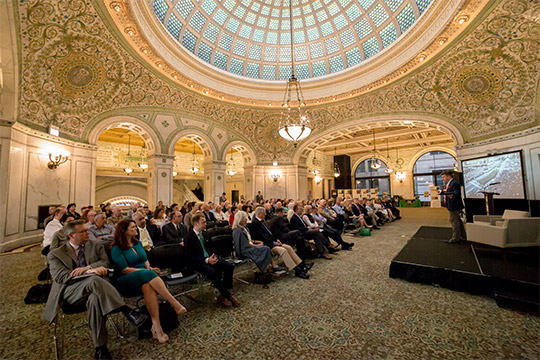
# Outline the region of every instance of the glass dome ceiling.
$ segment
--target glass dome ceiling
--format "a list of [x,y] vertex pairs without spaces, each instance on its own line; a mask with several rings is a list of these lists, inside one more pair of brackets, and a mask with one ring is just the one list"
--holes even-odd
[[[179,44],[205,62],[233,74],[250,78],[268,80],[287,80],[291,73],[291,64],[289,0],[153,0],[153,11],[168,32]],[[313,78],[330,74],[352,67],[377,54],[392,43],[409,29],[433,0],[292,0],[295,71],[299,79]]]

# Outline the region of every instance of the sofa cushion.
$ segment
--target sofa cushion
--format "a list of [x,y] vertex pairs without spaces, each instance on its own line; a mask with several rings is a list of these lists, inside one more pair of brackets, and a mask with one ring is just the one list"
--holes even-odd
[[508,209],[504,211],[504,213],[501,219],[506,219],[525,218],[530,217],[530,215],[528,212],[524,211],[508,210]]

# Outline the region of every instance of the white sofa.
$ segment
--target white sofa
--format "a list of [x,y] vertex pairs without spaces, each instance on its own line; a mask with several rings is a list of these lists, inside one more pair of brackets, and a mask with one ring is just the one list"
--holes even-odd
[[501,248],[520,247],[540,246],[540,218],[531,218],[528,212],[510,210],[506,210],[502,216],[473,216],[474,222],[466,224],[468,241],[478,243],[484,244]]

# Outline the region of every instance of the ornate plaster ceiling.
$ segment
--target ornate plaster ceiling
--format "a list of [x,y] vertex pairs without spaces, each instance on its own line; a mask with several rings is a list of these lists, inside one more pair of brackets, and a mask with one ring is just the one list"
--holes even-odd
[[[20,82],[18,122],[43,130],[52,123],[60,126],[62,136],[86,142],[88,134],[103,119],[128,113],[147,123],[156,133],[162,149],[167,149],[174,134],[160,137],[173,126],[161,131],[154,120],[158,114],[166,113],[196,120],[206,126],[202,129],[210,139],[217,126],[226,130],[226,138],[220,137],[221,142],[240,140],[252,148],[260,163],[270,162],[276,151],[282,163],[291,162],[292,145],[283,141],[277,134],[280,111],[271,107],[256,107],[223,101],[201,94],[197,84],[192,88],[175,83],[172,71],[164,73],[159,71],[152,51],[147,57],[141,57],[133,43],[126,41],[103,8],[113,2],[89,1],[34,0],[14,3],[18,28]],[[447,48],[443,46],[439,54],[428,52],[428,58],[412,67],[394,82],[380,83],[376,89],[329,99],[327,103],[308,105],[308,114],[314,127],[313,135],[304,142],[310,143],[333,129],[367,123],[380,116],[415,117],[442,124],[442,128],[454,128],[461,136],[460,143],[502,135],[537,126],[539,122],[537,111],[538,85],[540,70],[540,25],[538,21],[539,1],[511,0],[491,1],[481,14],[468,13],[470,25]],[[469,3],[480,4],[472,1],[465,4],[462,11],[467,11]],[[167,63],[162,63],[162,69],[169,71]],[[448,27],[457,26],[456,18]]]
[[363,64],[363,60],[373,57],[390,45],[409,29],[431,4],[432,0],[298,0],[290,2],[285,0],[227,0],[223,1],[209,0],[200,1],[186,0],[154,0],[152,6],[153,12],[177,44],[193,54],[206,64],[233,74],[250,78],[269,80],[287,80],[291,73],[291,30],[289,5],[292,5],[292,19],[295,69],[298,79],[313,78],[335,73],[354,66]]
[[[479,13],[489,0],[459,0],[437,1],[428,7],[429,0],[390,1],[393,5],[382,5],[382,0],[340,0],[337,9],[341,11],[349,27],[338,28],[332,18],[334,0],[324,0],[321,8],[308,7],[317,14],[321,11],[321,29],[303,22],[297,32],[304,32],[304,43],[307,48],[316,43],[315,39],[310,40],[307,31],[312,28],[322,36],[323,57],[310,60],[311,49],[307,50],[309,60],[302,60],[304,55],[295,53],[295,59],[300,60],[299,65],[308,68],[307,74],[318,75],[303,80],[303,91],[308,103],[321,103],[364,93],[398,79],[441,51],[466,28],[470,19]],[[227,55],[227,66],[210,66],[198,57],[199,48],[211,47],[209,42],[201,41],[221,6],[213,9],[210,16],[202,7],[207,3],[201,1],[197,7],[186,6],[188,0],[182,0],[180,10],[173,6],[177,2],[148,0],[137,2],[110,0],[103,3],[103,10],[108,12],[119,32],[133,48],[156,69],[174,81],[207,96],[237,103],[269,107],[279,105],[282,99],[284,81],[265,81],[264,70],[275,65],[275,79],[285,77],[286,69],[278,70],[286,61],[286,55],[281,60],[281,50],[290,52],[285,44],[267,47],[276,50],[276,61],[265,60],[265,51],[261,48],[262,59],[258,63],[251,61],[249,45],[241,35],[243,25],[252,26],[249,41],[258,46],[253,38],[258,25],[254,27],[246,20],[254,3],[250,1],[249,10],[239,2],[229,2],[241,5],[231,7],[233,12],[215,46],[201,52],[201,57],[208,58],[203,52],[211,54],[209,60],[213,64],[217,53],[212,49],[218,48],[223,35],[232,36],[232,31],[226,28],[228,24],[238,20],[237,8],[246,9],[231,44],[233,55]],[[387,45],[379,33],[391,24],[396,28],[405,29],[405,20],[398,20],[402,11],[409,12],[409,4],[417,21],[399,36],[399,40]],[[278,20],[279,29],[269,29],[265,39],[271,33],[282,34],[282,1],[272,1],[272,9],[277,11],[274,20]],[[186,14],[186,25],[175,24],[174,28],[181,28],[179,33],[171,28],[173,37],[164,25],[176,11],[180,24],[183,10]],[[337,50],[325,59],[324,52],[335,48],[332,38],[343,52],[340,56],[346,70],[337,71],[338,67],[329,63],[340,63]],[[360,65],[348,66],[346,52],[358,48]],[[349,29],[356,40],[350,43],[342,41],[339,34]],[[243,61],[239,50],[235,51],[236,43],[236,39],[247,44]],[[370,35],[362,36],[362,29],[369,29],[362,25],[365,19],[371,27]],[[299,15],[297,20],[301,20],[306,13],[305,5],[296,8]],[[338,35],[327,33],[322,26],[329,23]],[[359,6],[359,17],[350,16],[355,5]],[[195,25],[196,19],[206,20],[204,25]],[[259,67],[258,77],[254,76],[257,63]],[[173,36],[177,38],[186,45],[180,45]],[[190,40],[182,40],[185,33]],[[334,13],[337,19],[341,14]],[[389,16],[384,18],[383,11]],[[299,68],[300,73],[307,72]],[[199,32],[194,29],[202,27]]]

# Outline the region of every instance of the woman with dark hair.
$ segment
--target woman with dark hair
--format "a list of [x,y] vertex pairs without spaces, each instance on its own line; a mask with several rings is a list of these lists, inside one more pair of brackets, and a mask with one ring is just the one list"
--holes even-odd
[[111,259],[115,269],[112,284],[125,296],[136,296],[142,293],[144,296],[145,304],[152,320],[152,330],[153,337],[157,339],[159,343],[163,343],[168,340],[168,336],[163,331],[160,324],[157,294],[161,295],[163,298],[169,302],[178,315],[186,312],[185,307],[181,304],[170,294],[163,281],[159,276],[161,269],[151,267],[147,259],[145,250],[137,238],[137,228],[134,221],[126,219],[121,221],[117,224],[116,229],[111,247]]
[[157,207],[154,212],[153,215],[152,219],[150,220],[151,224],[155,225],[159,228],[161,228],[166,223],[164,215],[164,211],[163,207]]
[[81,218],[81,216],[76,210],[76,204],[74,203],[70,203],[72,204],[68,204],[67,207],[66,216],[70,216],[77,220]]

